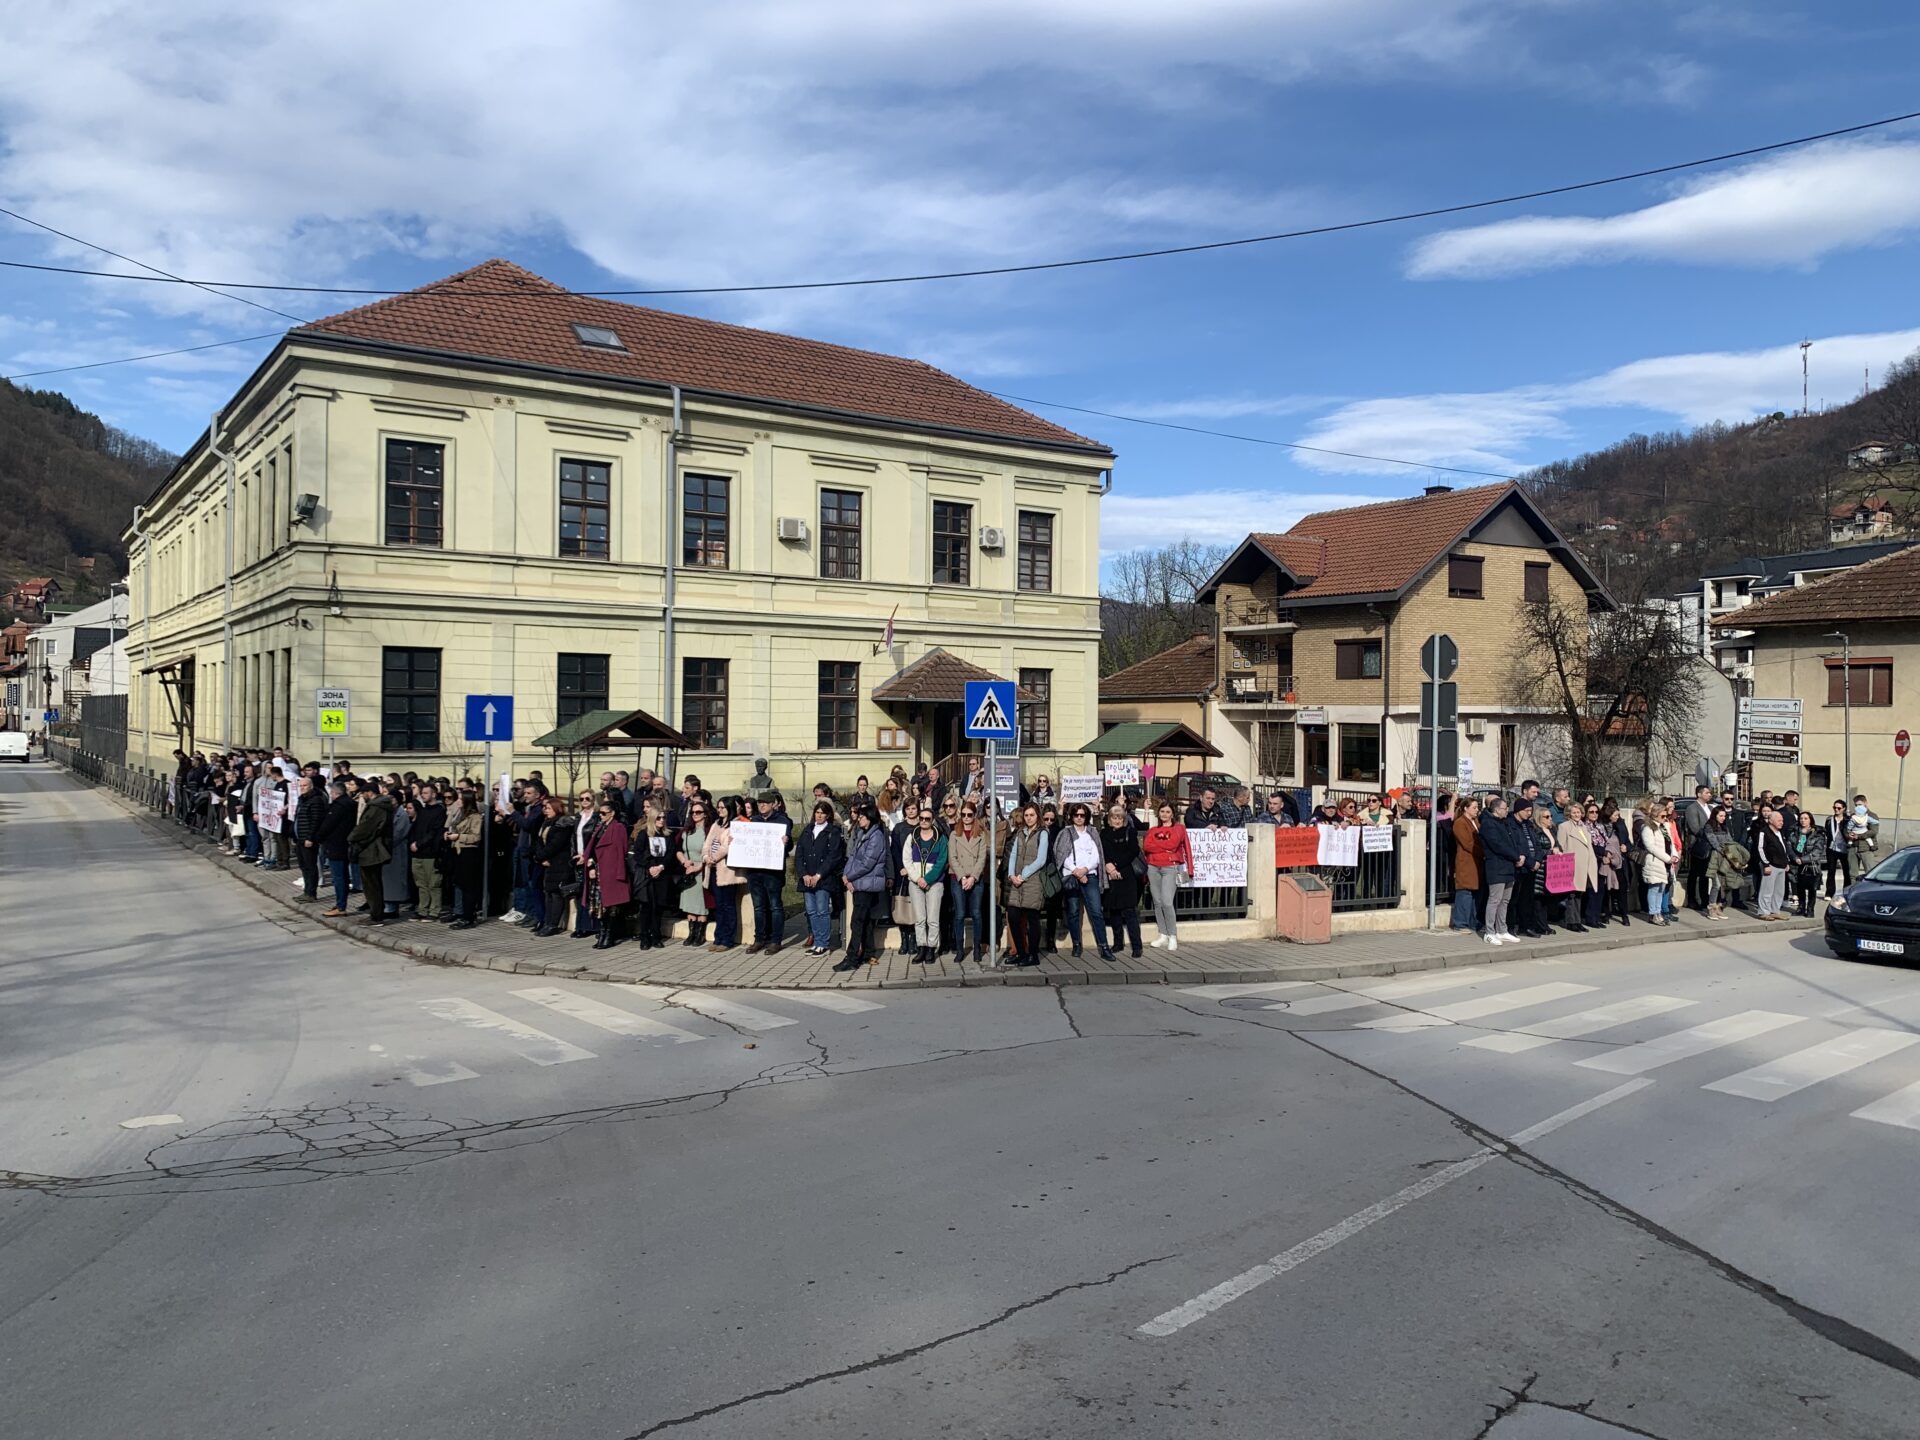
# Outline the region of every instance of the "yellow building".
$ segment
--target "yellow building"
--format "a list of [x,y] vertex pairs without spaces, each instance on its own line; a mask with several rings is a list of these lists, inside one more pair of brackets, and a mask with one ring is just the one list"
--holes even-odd
[[918,362],[575,295],[498,259],[421,289],[291,330],[143,506],[130,530],[131,765],[169,769],[172,748],[284,745],[302,758],[321,755],[316,691],[346,689],[349,718],[332,751],[365,766],[438,772],[478,757],[462,733],[467,694],[513,695],[516,709],[511,757],[496,749],[496,771],[550,759],[529,741],[588,710],[643,709],[680,728],[706,751],[681,761],[715,789],[736,787],[764,757],[779,784],[834,783],[959,750],[957,697],[887,682],[937,649],[946,656],[915,674],[996,674],[1020,681],[1025,748],[1038,759],[1076,749],[1097,731],[1099,501],[1110,481],[1111,451]]

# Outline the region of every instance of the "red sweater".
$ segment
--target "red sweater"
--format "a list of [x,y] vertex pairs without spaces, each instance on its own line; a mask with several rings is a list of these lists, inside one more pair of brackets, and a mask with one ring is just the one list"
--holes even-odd
[[1142,852],[1149,867],[1163,868],[1172,866],[1191,870],[1192,862],[1186,827],[1177,823],[1170,826],[1153,826],[1145,832],[1142,842]]

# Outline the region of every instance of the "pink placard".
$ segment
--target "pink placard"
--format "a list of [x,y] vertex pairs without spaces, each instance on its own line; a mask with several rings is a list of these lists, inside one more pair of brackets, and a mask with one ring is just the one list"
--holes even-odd
[[1575,857],[1570,853],[1556,853],[1548,856],[1545,865],[1546,891],[1557,894],[1569,893],[1574,889],[1575,869]]

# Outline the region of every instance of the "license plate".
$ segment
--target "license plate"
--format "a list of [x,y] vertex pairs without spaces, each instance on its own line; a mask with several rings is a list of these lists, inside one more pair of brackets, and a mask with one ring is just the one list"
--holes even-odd
[[1904,943],[1862,938],[1857,940],[1857,948],[1861,951],[1899,955],[1904,954]]

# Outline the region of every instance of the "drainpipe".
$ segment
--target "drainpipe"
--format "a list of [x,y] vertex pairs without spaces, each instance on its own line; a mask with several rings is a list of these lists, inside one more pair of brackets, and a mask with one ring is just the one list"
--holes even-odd
[[137,505],[131,527],[140,541],[143,567],[143,593],[142,608],[143,646],[141,699],[141,713],[144,753],[150,765],[152,761],[150,688],[153,683],[150,674],[152,643],[152,616],[151,597],[152,565],[150,532],[145,527],[145,505]]
[[1381,652],[1382,672],[1382,712],[1379,749],[1380,767],[1378,782],[1380,789],[1384,791],[1391,729],[1391,641],[1392,619],[1390,613],[1376,605],[1368,605],[1367,610],[1381,620],[1383,628]]
[[[672,725],[675,691],[675,602],[677,567],[677,549],[680,534],[677,467],[678,445],[683,423],[682,389],[676,384],[671,386],[671,426],[666,445],[665,475],[666,495],[664,538],[664,590],[661,694],[664,724]],[[666,776],[670,790],[674,782],[673,768],[678,751],[664,750],[658,768]]]
[[223,654],[222,667],[223,745],[229,750],[235,749],[233,694],[234,639],[232,621],[233,599],[234,535],[237,470],[233,452],[221,452],[217,443],[220,418],[217,412],[212,417],[208,433],[208,452],[223,463],[225,474],[224,577],[222,608],[222,632]]

